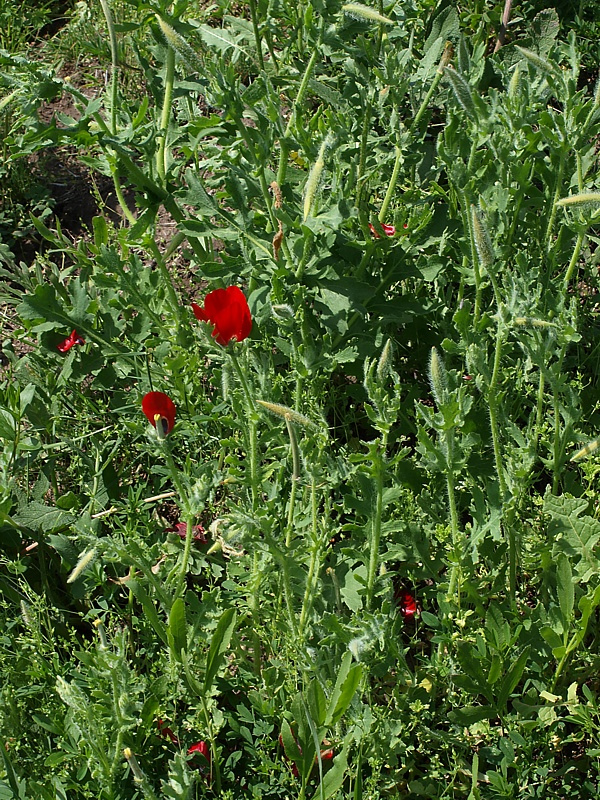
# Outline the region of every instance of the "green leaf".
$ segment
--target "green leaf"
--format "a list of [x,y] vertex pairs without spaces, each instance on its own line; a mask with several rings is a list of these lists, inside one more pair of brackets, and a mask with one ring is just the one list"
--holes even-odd
[[284,750],[286,755],[292,762],[297,763],[303,758],[290,726],[286,719],[282,722],[281,734]]
[[173,603],[169,616],[168,634],[169,646],[177,659],[181,659],[181,652],[187,649],[187,630],[185,606],[185,601],[179,596]]
[[497,699],[499,709],[505,708],[509,698],[519,682],[521,678],[529,657],[530,647],[526,646],[522,651],[518,657],[513,663],[507,672],[501,684]]
[[188,189],[185,193],[185,202],[194,206],[194,210],[196,214],[212,217],[216,214],[219,214],[219,209],[216,202],[213,197],[209,195],[201,181],[193,170],[187,170],[185,176]]
[[569,559],[564,553],[560,553],[557,562],[557,589],[560,608],[564,619],[565,629],[567,629],[570,623],[572,617],[574,605],[574,586],[572,570]]
[[234,608],[230,608],[223,613],[212,636],[211,643],[207,660],[204,684],[204,692],[208,693],[219,670],[222,662],[224,654],[229,645],[236,621],[236,613]]
[[327,709],[327,701],[323,690],[318,680],[313,680],[310,684],[308,689],[307,696],[308,707],[311,718],[316,725],[320,727],[324,725]]
[[142,607],[148,620],[151,624],[157,634],[165,644],[169,645],[167,630],[165,625],[159,616],[153,602],[143,586],[135,579],[131,579],[127,581],[126,585],[131,591]]
[[49,506],[36,502],[31,502],[12,517],[13,521],[23,527],[46,533],[67,526],[75,520],[74,516],[58,508]]
[[320,783],[312,797],[312,800],[326,800],[340,790],[343,784],[347,767],[347,756],[349,741],[348,739],[344,744],[342,751],[338,754],[334,755],[333,763],[331,767],[323,777]]
[[224,53],[231,49],[233,49],[245,54],[244,48],[240,47],[230,33],[226,29],[209,27],[211,26],[204,24],[198,26],[198,30],[205,45],[212,47],[222,53]]
[[485,719],[492,719],[496,718],[497,714],[494,708],[490,706],[467,706],[451,710],[448,714],[451,721],[456,723],[462,727],[468,727]]
[[324,722],[325,727],[330,727],[338,722],[344,714],[353,698],[360,683],[362,675],[362,665],[358,664],[352,665],[352,656],[350,652],[346,652],[343,657],[334,689],[330,698],[328,707]]
[[584,513],[589,509],[588,501],[583,498],[575,498],[565,494],[559,497],[547,495],[544,500],[543,512],[551,517],[548,527],[548,537],[554,542],[553,553],[554,558],[558,560],[558,555],[562,552],[568,556],[579,580],[587,581],[592,574],[597,574],[600,569],[599,563],[594,553],[594,548],[600,540],[600,522]]

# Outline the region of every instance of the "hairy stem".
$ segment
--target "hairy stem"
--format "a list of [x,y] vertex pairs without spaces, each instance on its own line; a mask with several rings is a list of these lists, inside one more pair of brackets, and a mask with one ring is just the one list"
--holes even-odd
[[174,80],[175,64],[175,51],[169,44],[167,51],[165,66],[164,93],[162,110],[160,122],[160,130],[158,140],[158,148],[156,158],[156,165],[157,173],[163,185],[166,181],[168,155],[166,146],[167,142],[168,129],[172,108],[172,100]]

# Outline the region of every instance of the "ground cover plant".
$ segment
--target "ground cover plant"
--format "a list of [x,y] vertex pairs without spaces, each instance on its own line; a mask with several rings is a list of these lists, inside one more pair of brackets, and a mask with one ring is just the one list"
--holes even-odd
[[[4,200],[0,244],[3,325],[0,399],[1,791],[2,798],[383,798],[596,798],[599,774],[598,607],[600,603],[598,472],[597,224],[600,212],[597,159],[600,92],[593,53],[553,9],[527,5],[510,22],[503,46],[495,48],[504,3],[455,5],[416,0],[401,5],[250,0],[248,8],[233,5],[102,0],[74,5],[69,22],[41,49],[21,45],[0,51]],[[73,234],[51,174],[57,161],[91,185],[96,212]],[[44,191],[8,195],[15,174]],[[589,9],[582,3],[568,20],[583,20]]]

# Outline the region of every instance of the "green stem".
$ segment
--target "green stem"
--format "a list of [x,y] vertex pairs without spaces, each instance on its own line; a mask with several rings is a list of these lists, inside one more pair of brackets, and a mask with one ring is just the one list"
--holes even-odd
[[312,53],[308,63],[296,98],[283,136],[280,142],[280,157],[277,175],[277,182],[280,187],[284,185],[290,146],[289,148],[288,138],[297,119],[298,110],[304,100],[308,87],[317,59],[321,52],[321,41],[323,26],[322,22],[321,31],[318,41]]
[[541,435],[543,420],[543,408],[545,388],[545,380],[543,372],[540,370],[537,396],[536,411],[535,436],[534,446],[536,453],[538,448]]
[[[552,232],[557,211],[557,206],[556,204],[560,198],[565,160],[565,155],[564,150],[561,150],[559,164],[556,178],[554,195],[551,201],[550,212],[545,236],[546,242],[546,256],[550,253],[552,247],[551,242]],[[551,266],[547,265],[547,270],[549,270]]]
[[173,596],[173,600],[183,596],[185,593],[185,584],[191,549],[193,538],[193,524],[194,518],[190,511],[187,492],[181,480],[177,466],[176,466],[171,453],[169,443],[165,440],[163,449],[167,466],[173,483],[179,496],[180,504],[184,511],[186,526],[186,534],[183,553],[179,567],[172,570],[168,577],[167,581],[174,577],[174,573],[178,572]]
[[368,99],[363,114],[363,123],[360,142],[359,153],[356,187],[356,203],[358,204],[363,188],[364,178],[366,167],[368,140],[371,123],[371,115],[372,105],[370,99]]
[[572,256],[569,263],[565,276],[563,286],[563,291],[564,295],[563,302],[565,305],[570,283],[576,270],[579,258],[585,237],[585,231],[580,231],[577,238]]
[[111,167],[111,172],[116,195],[120,206],[129,224],[133,226],[137,221],[135,216],[129,208],[125,198],[116,165]]
[[262,50],[262,40],[259,27],[257,11],[256,0],[250,0],[250,7],[252,24],[254,33],[260,70],[264,71],[265,68]]
[[460,608],[460,575],[461,571],[460,558],[460,550],[458,516],[456,502],[455,489],[454,466],[453,458],[454,452],[454,431],[449,429],[446,433],[446,459],[447,463],[446,476],[447,491],[450,515],[451,530],[453,549],[453,557],[454,561],[451,573],[449,589],[449,594],[450,598],[454,594],[457,582],[459,583],[459,588],[457,596],[457,604]]
[[178,316],[180,306],[170,273],[164,258],[156,243],[152,237],[148,237],[147,245],[154,257],[162,277],[162,280],[167,292],[171,306],[171,311]]
[[215,735],[210,716],[204,695],[202,694],[200,698],[209,736],[211,748],[210,773],[210,783],[214,779],[214,793],[217,798],[221,791],[221,779],[219,761],[219,755],[216,746]]
[[290,419],[286,418],[286,424],[289,436],[292,456],[292,482],[291,486],[288,510],[285,545],[288,550],[290,546],[293,527],[294,512],[297,487],[300,477],[300,457],[299,450],[294,428]]
[[[259,553],[255,551],[253,557],[250,582],[251,590],[249,605],[252,617],[252,626],[253,660],[255,674],[260,677],[262,668],[261,647],[261,640],[259,632],[259,626],[260,618],[259,614],[260,606],[260,591],[261,577],[259,567]],[[288,598],[286,596],[286,603]]]
[[481,309],[482,284],[480,266],[479,261],[473,228],[472,217],[470,210],[470,205],[464,192],[462,205],[464,210],[463,218],[465,226],[468,232],[471,252],[471,262],[473,270],[475,285],[475,299],[473,317],[473,325],[475,329],[479,321]]
[[260,484],[259,468],[258,439],[258,421],[259,419],[255,403],[245,376],[242,370],[234,350],[230,348],[229,353],[235,371],[242,386],[245,396],[247,408],[248,422],[248,434],[249,450],[248,455],[249,463],[250,483],[252,499],[252,507],[255,512],[258,507]]
[[424,114],[428,107],[430,101],[442,77],[443,71],[438,69],[435,74],[431,85],[415,117],[414,118],[410,128],[412,133],[418,126]]
[[116,117],[118,101],[118,75],[119,67],[117,39],[112,14],[109,6],[106,0],[100,0],[101,5],[106,21],[109,34],[112,72],[111,79],[111,120],[110,129],[112,134],[115,135],[117,131],[117,121]]
[[367,611],[371,608],[379,560],[379,556],[383,511],[384,472],[385,454],[387,447],[387,433],[382,433],[377,454],[373,461],[373,467],[375,483],[375,507],[373,517],[367,578],[366,597],[366,605]]
[[163,103],[160,124],[160,131],[158,139],[158,147],[156,159],[156,167],[158,175],[164,185],[166,181],[167,167],[167,149],[166,147],[169,123],[172,110],[172,98],[174,81],[175,63],[175,50],[168,45],[165,66],[165,74]]
[[321,549],[321,544],[318,531],[318,514],[316,484],[316,477],[313,473],[311,484],[312,535],[313,540],[310,557],[309,567],[298,629],[298,637],[302,638],[309,614],[312,608],[314,595],[314,583],[318,574],[319,566],[319,557]]
[[504,473],[504,467],[502,461],[502,451],[500,443],[498,415],[497,384],[500,366],[504,336],[500,323],[497,331],[493,371],[488,390],[488,403],[495,463],[498,479],[502,503],[506,503],[507,493],[507,486]]
[[395,146],[395,161],[392,175],[378,216],[379,222],[384,223],[388,208],[395,190],[399,174],[402,161],[402,153],[399,147]]

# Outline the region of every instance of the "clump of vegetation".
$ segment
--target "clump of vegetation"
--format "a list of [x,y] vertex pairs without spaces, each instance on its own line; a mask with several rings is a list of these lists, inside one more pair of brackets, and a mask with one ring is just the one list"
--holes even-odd
[[[579,44],[551,9],[514,21],[504,44],[494,52],[503,3],[460,9],[420,0],[402,4],[250,2],[248,7],[102,1],[78,11],[41,58],[20,47],[0,55],[5,163],[29,170],[35,160],[62,153],[95,183],[96,209],[83,233],[71,230],[50,203],[28,206],[39,245],[32,259],[15,259],[5,245],[0,433],[0,507],[3,706],[0,715],[0,788],[6,798],[272,797],[581,798],[598,794],[598,633],[600,524],[594,487],[599,436],[596,235],[600,204],[596,150],[600,90],[582,78]],[[51,59],[92,28],[91,50],[105,79],[87,81]]]

